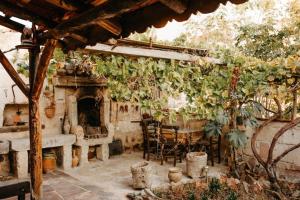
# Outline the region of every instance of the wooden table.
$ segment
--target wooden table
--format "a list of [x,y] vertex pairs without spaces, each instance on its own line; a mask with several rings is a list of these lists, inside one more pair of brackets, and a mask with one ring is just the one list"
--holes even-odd
[[[190,152],[190,145],[194,143],[199,140],[202,136],[202,130],[198,129],[184,128],[183,129],[179,129],[177,133],[178,135],[178,142],[182,144],[186,145],[188,152]],[[171,134],[175,131],[171,130],[170,130],[170,138],[172,137]]]

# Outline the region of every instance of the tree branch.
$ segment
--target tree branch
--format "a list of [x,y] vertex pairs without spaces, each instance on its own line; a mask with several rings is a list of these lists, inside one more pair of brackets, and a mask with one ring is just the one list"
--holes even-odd
[[300,123],[300,117],[297,118],[289,123],[288,123],[281,128],[275,135],[272,140],[271,145],[269,149],[268,158],[267,163],[270,164],[271,164],[273,157],[273,153],[277,140],[278,142],[279,137],[283,135],[285,132],[291,128],[295,127],[296,125]]
[[275,158],[271,164],[274,165],[278,164],[276,163],[278,162],[285,156],[290,152],[300,147],[300,143],[298,143],[298,144],[286,150],[281,154]]
[[276,98],[274,98],[274,100],[278,108],[278,113],[275,114],[270,118],[259,126],[255,132],[253,134],[251,140],[251,148],[255,157],[258,161],[259,163],[265,167],[266,167],[266,163],[262,158],[257,151],[256,146],[256,141],[259,134],[262,130],[263,128],[269,124],[274,120],[281,116],[282,110],[281,111],[281,106],[279,100]]

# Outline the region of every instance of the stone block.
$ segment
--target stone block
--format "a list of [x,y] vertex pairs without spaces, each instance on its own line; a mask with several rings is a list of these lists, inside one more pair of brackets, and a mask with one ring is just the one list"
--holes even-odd
[[61,153],[62,157],[62,165],[63,169],[70,169],[72,165],[72,145],[65,145],[64,146],[63,145],[61,149],[62,151]]
[[82,145],[84,146],[80,146],[80,157],[79,164],[80,166],[84,166],[84,165],[88,164],[88,156],[89,146],[87,145]]
[[109,156],[109,148],[108,144],[102,144],[101,146],[97,147],[96,148],[96,155],[97,159],[99,159],[103,161],[104,161],[108,160]]
[[[43,136],[42,144],[42,148],[59,147],[59,146],[70,145],[74,144],[76,141],[76,136],[74,135],[69,134],[69,135],[58,134],[56,135]],[[30,149],[30,145],[29,138],[18,138],[16,139],[12,139],[10,140],[11,144],[11,150],[18,151],[23,151],[28,150]]]
[[27,178],[28,176],[28,152],[26,151],[18,151],[20,152],[15,152],[15,174],[17,177],[18,178]]
[[9,151],[9,141],[5,140],[0,140],[0,154],[7,154]]

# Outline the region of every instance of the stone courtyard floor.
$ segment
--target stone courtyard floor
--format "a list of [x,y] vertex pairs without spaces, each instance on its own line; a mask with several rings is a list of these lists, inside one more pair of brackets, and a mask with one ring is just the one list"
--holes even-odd
[[[91,160],[87,165],[75,168],[65,171],[58,170],[52,173],[46,174],[44,175],[43,188],[44,200],[102,200],[126,200],[126,194],[137,191],[132,189],[130,166],[140,161],[143,161],[142,156],[142,152],[135,152],[133,153],[125,153],[119,156],[113,156],[107,161]],[[173,166],[171,161],[161,166],[159,161],[151,159],[150,164],[152,167],[152,187],[154,187],[168,183],[168,169]],[[226,173],[226,167],[217,163],[214,167],[209,166],[209,176],[218,176],[223,173]],[[185,161],[176,165],[184,170],[185,173]],[[182,179],[189,179],[185,175]]]

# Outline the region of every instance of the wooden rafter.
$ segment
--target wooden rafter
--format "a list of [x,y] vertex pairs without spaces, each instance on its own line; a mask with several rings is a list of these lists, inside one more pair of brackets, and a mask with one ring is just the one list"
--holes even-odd
[[120,24],[112,21],[110,20],[98,20],[100,21],[96,22],[96,24],[107,30],[115,35],[120,35],[122,31],[122,28]]
[[17,85],[23,93],[24,95],[28,97],[29,95],[29,89],[21,78],[12,65],[0,49],[0,61],[2,65],[9,75]]
[[92,8],[91,9],[80,14],[60,24],[53,29],[45,33],[46,37],[52,37],[59,38],[64,37],[67,33],[71,33],[93,23],[97,22],[98,21],[113,18],[120,15],[130,11],[135,10],[148,4],[150,0],[124,0],[120,1],[114,1],[111,3],[107,3],[103,5]]
[[171,9],[177,13],[181,14],[182,13],[187,9],[187,7],[185,3],[181,0],[159,0],[160,2]]
[[25,9],[7,2],[5,2],[1,1],[0,6],[0,10],[5,14],[9,16],[13,16],[18,18],[31,21],[38,25],[44,25],[51,28],[52,27],[56,26],[55,25],[54,23],[35,14],[31,13]]
[[50,58],[51,60],[55,48],[57,43],[57,40],[51,39],[49,40],[47,40],[38,64],[36,74],[35,79],[33,83],[33,88],[31,94],[33,97],[38,99],[42,90],[43,82],[45,78],[49,63],[50,63]]
[[10,29],[14,30],[18,32],[23,32],[24,27],[25,27],[24,25],[19,23],[12,20],[8,17],[6,17],[0,16],[0,25],[4,26]]

